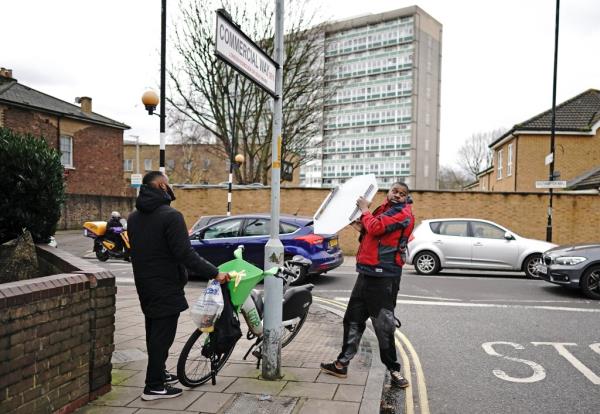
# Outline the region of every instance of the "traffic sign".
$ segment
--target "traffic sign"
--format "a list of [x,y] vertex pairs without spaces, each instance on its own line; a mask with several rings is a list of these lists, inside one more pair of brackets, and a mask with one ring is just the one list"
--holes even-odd
[[131,187],[138,188],[141,186],[142,182],[142,174],[131,174]]
[[536,181],[535,185],[537,189],[562,188],[566,188],[567,186],[567,181],[553,181],[547,180],[549,181]]

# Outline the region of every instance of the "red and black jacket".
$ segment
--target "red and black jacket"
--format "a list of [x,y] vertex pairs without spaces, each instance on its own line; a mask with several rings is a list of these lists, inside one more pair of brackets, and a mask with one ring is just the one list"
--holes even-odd
[[406,246],[414,227],[414,218],[410,204],[402,203],[393,204],[388,201],[372,213],[368,212],[362,213],[361,220],[363,230],[359,239],[360,243],[357,258],[356,271],[365,275],[384,277],[396,277],[401,275],[401,269],[404,264]]

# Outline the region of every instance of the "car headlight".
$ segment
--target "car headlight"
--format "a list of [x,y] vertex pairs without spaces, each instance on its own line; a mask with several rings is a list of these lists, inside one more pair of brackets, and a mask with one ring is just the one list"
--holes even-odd
[[588,259],[584,257],[570,256],[565,256],[563,257],[558,257],[555,259],[555,263],[561,265],[574,265],[578,264],[587,260]]

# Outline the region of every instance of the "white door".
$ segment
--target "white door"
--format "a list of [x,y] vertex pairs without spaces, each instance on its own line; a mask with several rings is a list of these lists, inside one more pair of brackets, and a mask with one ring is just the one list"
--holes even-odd
[[432,223],[432,231],[435,233],[433,242],[442,252],[444,256],[442,259],[442,267],[461,267],[459,266],[469,267],[471,260],[471,239],[468,235],[468,221],[442,221]]

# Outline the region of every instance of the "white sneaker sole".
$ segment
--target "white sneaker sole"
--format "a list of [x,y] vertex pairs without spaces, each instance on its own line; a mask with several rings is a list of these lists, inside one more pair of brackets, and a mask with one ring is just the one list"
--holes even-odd
[[166,399],[178,397],[182,395],[182,393],[178,393],[178,394],[150,394],[151,395],[143,394],[141,395],[141,399],[145,401],[150,401],[160,399]]

